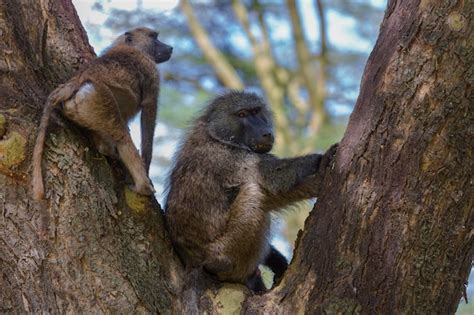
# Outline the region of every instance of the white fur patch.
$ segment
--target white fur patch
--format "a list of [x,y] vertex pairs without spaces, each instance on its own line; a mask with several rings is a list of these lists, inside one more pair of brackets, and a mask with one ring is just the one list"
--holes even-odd
[[82,85],[78,91],[77,92],[75,97],[77,102],[79,103],[88,98],[91,94],[95,93],[95,88],[92,83],[87,83],[83,85]]

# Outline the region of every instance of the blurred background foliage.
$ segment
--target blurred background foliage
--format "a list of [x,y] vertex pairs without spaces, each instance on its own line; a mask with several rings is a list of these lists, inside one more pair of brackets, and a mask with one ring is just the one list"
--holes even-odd
[[[172,164],[172,156],[186,127],[197,113],[212,97],[229,89],[245,89],[259,94],[270,104],[275,115],[276,143],[273,152],[280,157],[323,151],[342,138],[350,113],[357,97],[363,69],[376,39],[387,0],[198,0],[128,0],[73,0],[92,44],[98,54],[121,32],[139,26],[146,26],[159,30],[161,40],[175,48],[171,60],[159,66],[162,78],[159,114],[151,176],[158,192],[157,197],[163,203],[163,193],[166,177]],[[295,206],[289,210],[282,220],[276,220],[276,234],[273,241],[289,258],[297,233],[315,202]],[[462,304],[458,314],[474,314],[472,304]],[[131,129],[134,140],[139,141],[139,126],[133,122]]]

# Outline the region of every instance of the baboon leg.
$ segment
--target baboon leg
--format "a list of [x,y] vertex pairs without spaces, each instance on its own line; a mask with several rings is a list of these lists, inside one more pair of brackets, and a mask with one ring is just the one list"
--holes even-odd
[[127,168],[131,175],[134,180],[135,186],[131,189],[137,193],[145,195],[152,195],[155,191],[148,177],[142,160],[139,154],[132,141],[131,137],[127,134],[123,139],[117,143],[117,147],[119,155],[121,159]]
[[142,160],[129,134],[127,126],[121,115],[113,93],[106,85],[99,82],[88,82],[79,89],[74,98],[66,103],[64,107],[64,111],[67,117],[81,125],[92,130],[95,135],[95,139],[99,139],[99,145],[98,150],[102,150],[104,145],[106,151],[110,151],[110,146],[116,146],[120,158],[125,165],[134,180],[135,186],[131,189],[139,194],[150,195],[155,191],[148,177]]
[[285,256],[277,250],[274,246],[270,246],[270,250],[263,264],[270,268],[273,272],[274,273],[274,277],[273,281],[274,285],[279,283],[284,273],[287,269],[288,267],[288,263]]
[[207,260],[204,267],[209,271],[215,273],[223,280],[234,280],[245,281],[254,271],[263,258],[261,252],[265,250],[267,234],[270,222],[266,212],[259,208],[260,204],[254,200],[262,199],[263,194],[255,183],[245,183],[239,187],[239,191],[231,205],[229,211],[229,216],[227,221],[225,231],[208,246]]
[[93,141],[97,150],[102,154],[106,156],[110,157],[114,159],[118,159],[119,155],[117,151],[117,147],[114,144],[112,140],[104,137],[95,132],[92,132]]
[[255,272],[250,276],[248,278],[246,282],[246,286],[256,294],[262,294],[266,292],[267,290],[264,284],[261,274],[260,270],[257,268]]

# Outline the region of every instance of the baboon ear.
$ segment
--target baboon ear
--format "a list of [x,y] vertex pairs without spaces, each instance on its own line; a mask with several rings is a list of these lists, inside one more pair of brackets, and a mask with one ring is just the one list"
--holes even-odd
[[130,32],[126,32],[124,33],[125,37],[125,43],[131,43],[132,41],[132,34]]

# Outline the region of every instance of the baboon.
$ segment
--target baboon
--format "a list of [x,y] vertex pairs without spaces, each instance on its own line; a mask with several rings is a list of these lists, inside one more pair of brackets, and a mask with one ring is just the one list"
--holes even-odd
[[[133,190],[140,194],[149,195],[153,193],[154,189],[148,177],[148,172],[152,156],[153,138],[156,120],[157,106],[159,91],[159,74],[155,66],[170,59],[173,48],[158,40],[158,33],[150,29],[141,27],[129,31],[118,37],[104,54],[93,61],[68,81],[54,90],[49,96],[43,111],[33,155],[33,174],[32,183],[34,200],[41,200],[44,196],[44,186],[42,177],[41,162],[49,116],[54,108],[61,106],[62,114],[70,120],[90,130],[97,149],[103,154],[115,157],[119,156],[134,180]],[[141,159],[131,139],[128,129],[128,121],[141,110]]]
[[278,281],[288,266],[285,257],[269,244],[270,234],[270,213],[297,201],[315,197],[320,187],[318,182],[336,150],[336,144],[324,155],[314,154],[299,157],[280,159],[268,153],[272,148],[274,140],[271,113],[263,100],[253,93],[233,91],[214,99],[188,132],[175,160],[175,165],[170,176],[165,211],[165,217],[175,249],[186,265],[192,267],[202,267],[222,281],[237,282],[245,284],[257,294],[266,291],[258,269],[260,263],[272,268]]

